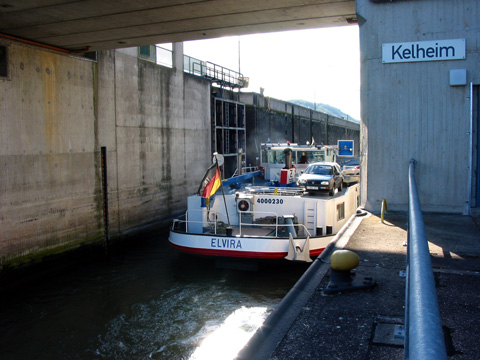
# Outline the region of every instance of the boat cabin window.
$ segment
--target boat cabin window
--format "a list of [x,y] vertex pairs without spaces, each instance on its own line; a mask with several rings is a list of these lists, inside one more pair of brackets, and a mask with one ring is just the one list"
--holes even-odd
[[[308,148],[304,150],[294,150],[292,156],[292,162],[295,164],[309,164],[317,162],[325,162],[326,160],[325,150],[313,150],[312,148]],[[272,150],[274,149],[263,150],[261,155],[262,157],[262,163],[275,164],[284,164],[285,162],[284,149]]]
[[309,174],[326,175],[332,175],[334,174],[334,170],[332,166],[324,165],[313,165],[315,166],[311,166],[306,169],[305,173]]
[[345,203],[343,202],[344,203],[337,204],[337,221],[341,220],[345,218]]
[[261,154],[261,163],[267,163],[268,161],[268,151],[262,151]]
[[309,151],[308,153],[304,151],[297,151],[296,153],[297,163],[300,164],[307,164],[312,162],[312,155]]
[[268,155],[268,163],[271,164],[284,164],[285,162],[284,155],[284,151],[282,150],[272,150],[267,153]]
[[308,164],[316,162],[324,162],[325,160],[325,154],[324,150],[319,150],[317,151],[296,151],[296,156],[298,165],[299,164]]

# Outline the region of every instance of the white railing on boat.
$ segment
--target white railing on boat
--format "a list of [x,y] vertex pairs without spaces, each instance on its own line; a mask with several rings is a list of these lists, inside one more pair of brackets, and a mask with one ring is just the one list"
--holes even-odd
[[[292,224],[279,224],[279,215],[273,212],[258,212],[246,211],[239,214],[240,215],[238,224],[231,227],[238,230],[238,233],[234,233],[234,236],[253,237],[259,237],[278,238],[282,229],[286,229],[292,226]],[[226,215],[221,213],[210,211],[207,217],[213,216],[214,220],[200,221],[188,220],[188,212],[200,212],[203,210],[188,210],[185,215],[185,220],[177,219],[173,220],[172,230],[189,233],[189,224],[202,224],[202,230],[201,234],[212,233],[216,235],[219,234],[219,231],[224,232],[227,225],[223,221],[217,220],[221,217],[226,218]],[[242,222],[242,217],[247,214],[256,215],[268,215],[261,219],[268,219],[270,214],[271,215],[270,219],[274,219],[274,223],[264,223]],[[304,224],[298,223],[294,223],[293,226],[297,229],[296,233],[303,235],[295,237],[302,237],[312,236],[311,234]],[[248,234],[246,229],[251,229],[253,228],[272,229],[264,234]],[[185,230],[181,230],[181,224],[185,224]]]
[[248,186],[244,189],[249,193],[261,195],[271,195],[288,196],[303,195],[305,191],[303,188],[293,187],[277,187],[271,186],[273,187],[267,186]]
[[[245,223],[240,220],[238,228],[240,232],[240,236],[242,236],[242,225],[248,228],[257,227],[267,228],[271,227],[275,227],[275,236],[271,237],[279,237],[278,234],[279,228],[288,228],[292,226],[291,224],[278,224],[278,215],[275,219],[275,224],[253,223]],[[305,224],[297,223],[292,225],[296,228],[300,228],[303,232],[296,230],[296,234],[301,234],[302,232],[303,236],[293,236],[296,237],[302,237],[312,236],[308,229],[303,225]],[[253,212],[242,212],[240,218],[241,220],[242,215],[246,213],[255,213]],[[269,235],[264,237],[270,237]]]

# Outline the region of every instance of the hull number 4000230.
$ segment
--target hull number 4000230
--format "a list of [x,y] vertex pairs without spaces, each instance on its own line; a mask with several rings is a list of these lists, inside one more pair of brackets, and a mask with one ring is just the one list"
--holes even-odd
[[257,203],[266,204],[270,204],[281,205],[285,202],[284,201],[283,199],[275,198],[258,198],[257,201]]

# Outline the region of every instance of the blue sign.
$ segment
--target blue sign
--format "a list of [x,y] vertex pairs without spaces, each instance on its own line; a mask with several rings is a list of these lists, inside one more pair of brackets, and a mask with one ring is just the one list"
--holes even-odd
[[354,156],[354,140],[338,140],[338,148],[339,150],[338,155],[341,156]]

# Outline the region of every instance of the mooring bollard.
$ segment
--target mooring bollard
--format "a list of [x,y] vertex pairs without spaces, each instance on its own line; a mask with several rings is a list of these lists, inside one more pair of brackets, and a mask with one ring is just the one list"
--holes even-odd
[[351,271],[359,265],[359,257],[355,252],[348,250],[336,250],[331,256],[330,260],[331,270],[331,277],[328,285],[324,292],[328,294],[339,292],[357,290],[370,288],[376,285],[376,282],[370,277],[365,277],[362,279],[354,279],[356,274]]
[[387,209],[387,204],[386,199],[384,199],[382,200],[381,211],[381,222],[384,223],[384,214],[389,211]]

